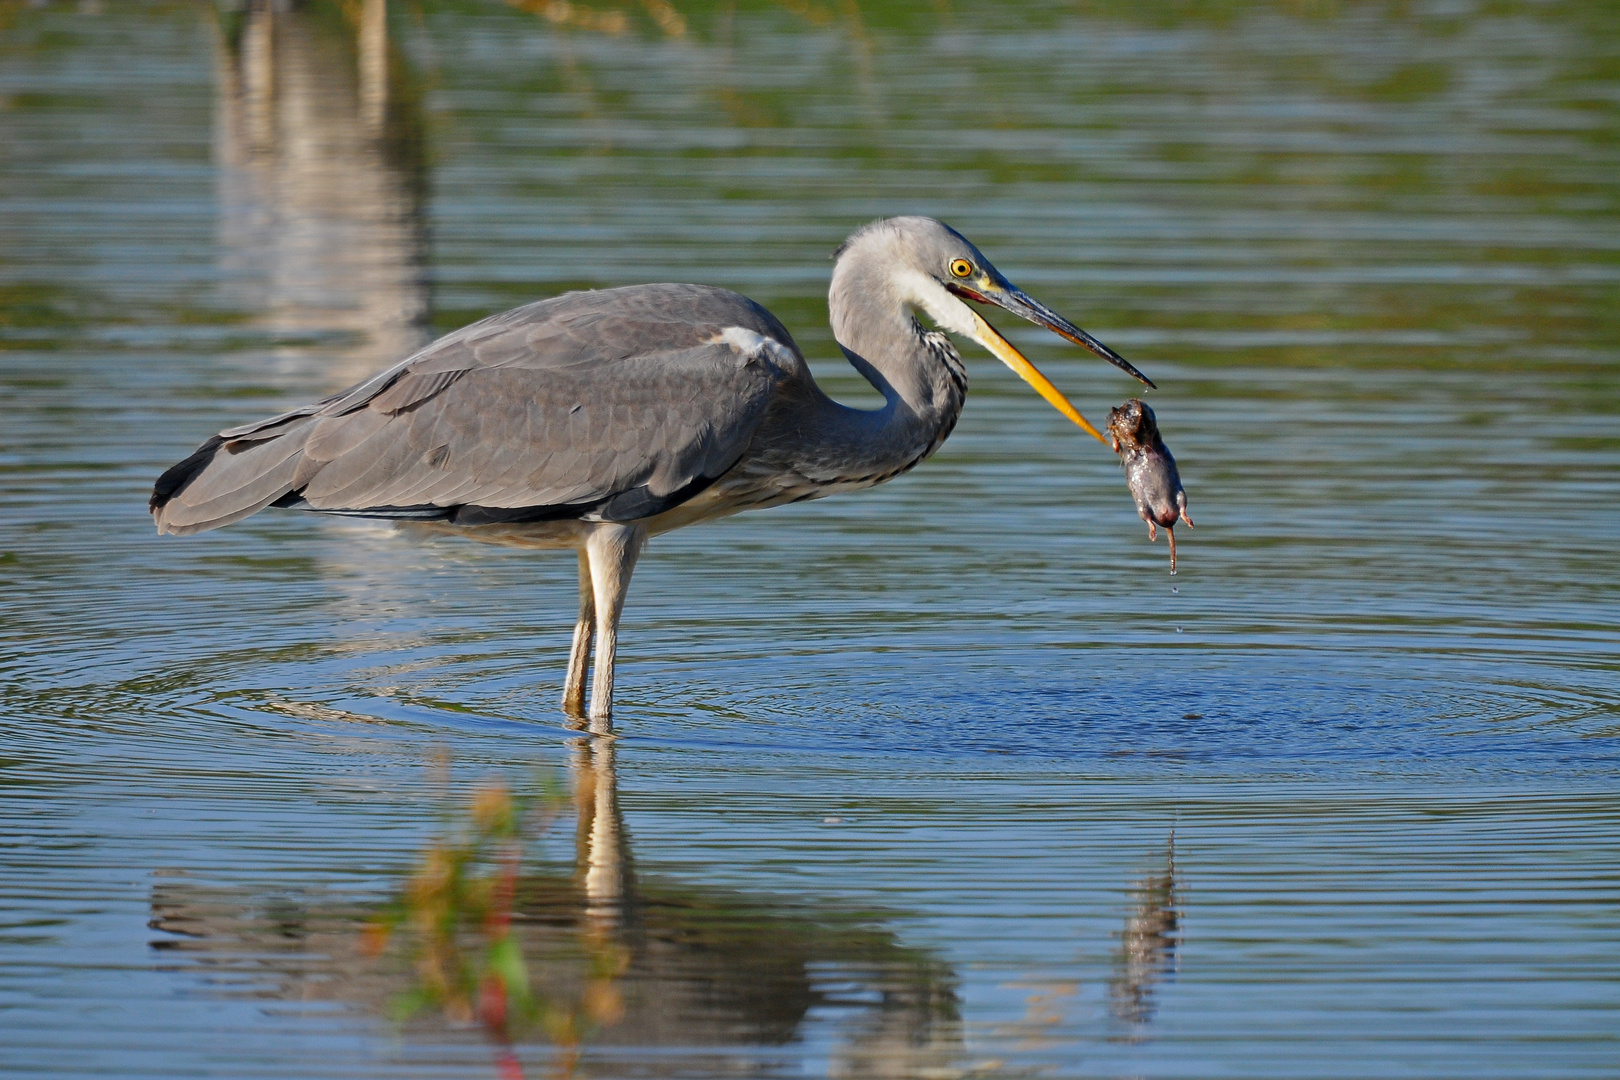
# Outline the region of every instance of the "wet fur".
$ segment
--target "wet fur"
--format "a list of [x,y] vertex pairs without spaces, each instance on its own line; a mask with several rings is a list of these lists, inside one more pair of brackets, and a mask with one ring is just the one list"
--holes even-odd
[[1107,424],[1110,445],[1119,456],[1140,516],[1148,524],[1150,541],[1156,540],[1158,526],[1167,530],[1172,552],[1172,572],[1175,566],[1174,524],[1184,521],[1190,529],[1194,525],[1187,511],[1187,499],[1174,458],[1163,441],[1153,411],[1142,400],[1133,398],[1110,411]]

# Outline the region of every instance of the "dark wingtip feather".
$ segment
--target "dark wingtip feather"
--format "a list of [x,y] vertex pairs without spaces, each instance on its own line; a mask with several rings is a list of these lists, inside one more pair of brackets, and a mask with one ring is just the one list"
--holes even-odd
[[155,515],[182,489],[207,467],[225,441],[224,436],[216,435],[209,439],[185,459],[163,472],[155,483],[148,505],[149,511]]

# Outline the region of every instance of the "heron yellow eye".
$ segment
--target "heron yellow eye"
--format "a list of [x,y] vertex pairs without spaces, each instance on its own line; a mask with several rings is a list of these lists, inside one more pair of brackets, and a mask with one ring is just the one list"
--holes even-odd
[[949,268],[952,275],[957,278],[967,278],[972,272],[972,266],[970,262],[964,259],[955,259],[950,263]]

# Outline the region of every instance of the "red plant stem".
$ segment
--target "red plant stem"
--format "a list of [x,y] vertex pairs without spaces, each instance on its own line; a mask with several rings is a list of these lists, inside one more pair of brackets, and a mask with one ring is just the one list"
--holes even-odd
[[496,1066],[498,1080],[524,1080],[524,1075],[521,1063],[509,1047],[503,1047],[497,1059]]
[[481,1019],[495,1039],[504,1042],[507,1037],[508,1003],[507,986],[500,976],[491,974],[485,977],[479,988],[478,1010]]

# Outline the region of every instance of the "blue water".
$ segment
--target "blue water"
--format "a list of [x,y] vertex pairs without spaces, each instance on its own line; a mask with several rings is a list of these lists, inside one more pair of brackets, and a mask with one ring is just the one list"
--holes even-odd
[[[596,1025],[572,1057],[534,1029],[515,1048],[527,1071],[593,1076],[1612,1076],[1620,1009],[1620,747],[1619,232],[1611,44],[1603,7],[962,7],[678,5],[679,38],[636,6],[618,33],[577,4],[563,24],[495,3],[395,5],[386,127],[368,128],[351,31],[320,8],[279,15],[272,91],[253,97],[252,22],[186,5],[0,6],[0,1070],[10,1075],[491,1076],[497,1048],[475,1027],[388,1015],[413,976],[397,956],[363,956],[360,929],[490,776],[611,793],[611,811],[582,796],[527,847],[519,923],[532,976],[559,1000],[576,1001],[591,956],[590,859],[625,865],[623,1016]],[[276,511],[197,539],[156,538],[143,504],[153,478],[211,432],[332,391],[469,318],[569,287],[676,278],[738,287],[781,313],[834,393],[870,401],[824,326],[828,253],[855,224],[900,210],[934,213],[962,228],[1011,278],[1133,359],[1164,388],[1151,398],[1187,483],[1197,530],[1180,532],[1180,574],[1137,521],[1117,465],[987,357],[971,355],[968,411],[935,460],[874,492],[740,517],[658,539],[638,570],[625,623],[611,752],[555,709],[573,613],[574,560]],[[1032,329],[1003,328],[1094,420],[1134,390],[1113,370]]]

